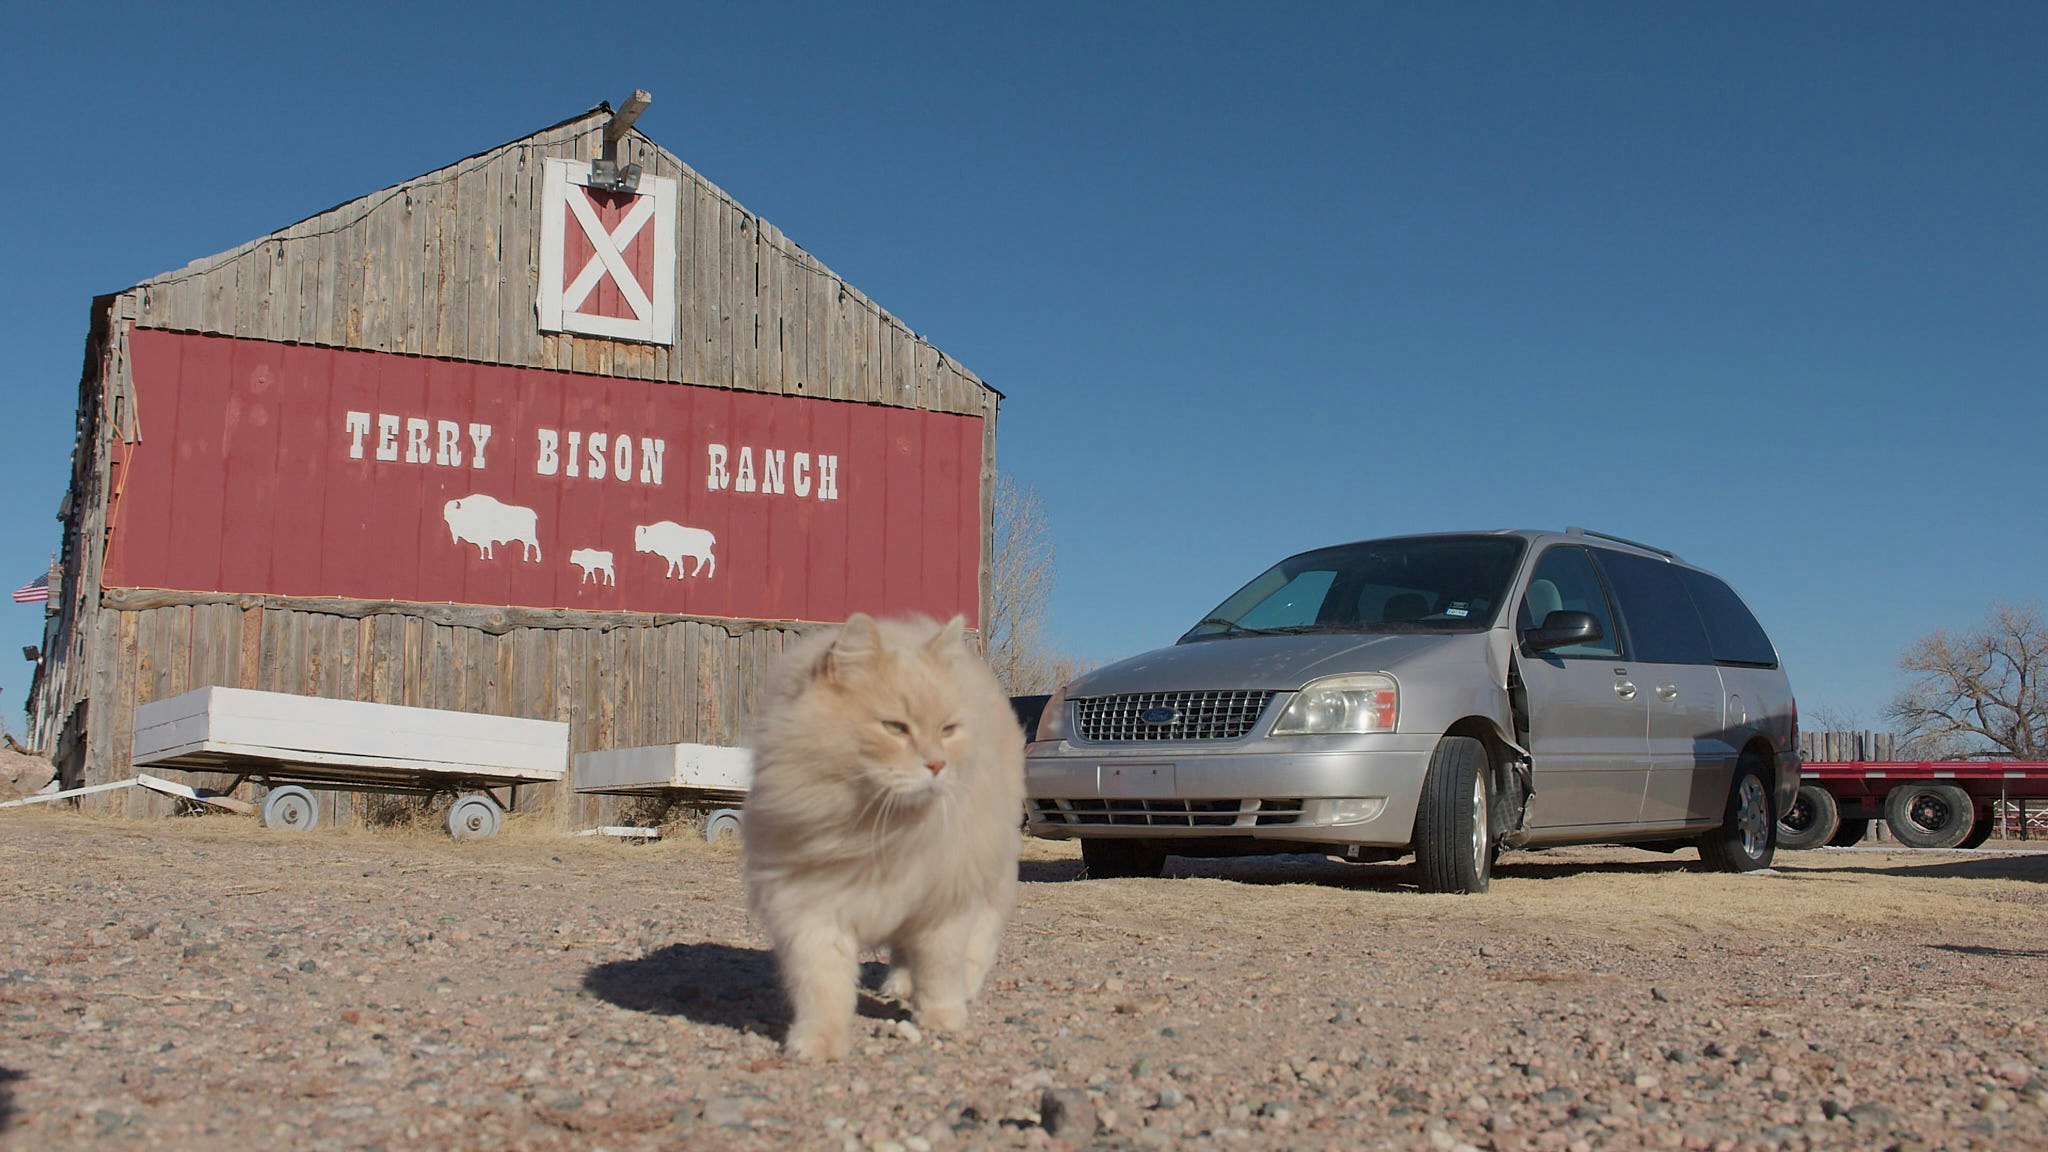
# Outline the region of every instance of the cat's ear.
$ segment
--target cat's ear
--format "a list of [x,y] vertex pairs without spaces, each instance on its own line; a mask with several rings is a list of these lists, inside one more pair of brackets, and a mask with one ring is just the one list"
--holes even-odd
[[881,644],[879,631],[873,619],[864,613],[856,613],[849,617],[817,668],[817,674],[822,678],[836,678],[851,669],[865,665],[879,651]]
[[935,656],[950,657],[960,653],[964,637],[964,618],[957,614],[944,624],[927,644],[927,650]]

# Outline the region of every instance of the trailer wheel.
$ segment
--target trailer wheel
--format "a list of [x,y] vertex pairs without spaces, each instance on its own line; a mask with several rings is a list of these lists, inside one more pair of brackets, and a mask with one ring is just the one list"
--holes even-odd
[[1860,818],[1842,822],[1834,834],[1827,841],[1829,846],[1846,848],[1860,843],[1867,837],[1871,821],[1865,818]]
[[741,831],[741,812],[731,809],[717,809],[707,815],[704,826],[704,837],[708,843],[716,843],[722,838],[729,835],[738,835]]
[[1988,808],[1985,813],[1977,818],[1973,823],[1970,831],[1957,846],[1963,849],[1975,849],[1984,844],[1990,837],[1995,828],[1996,822],[1994,814]]
[[1771,792],[1765,781],[1763,763],[1754,753],[1744,753],[1739,761],[1725,806],[1723,823],[1720,827],[1703,835],[1698,842],[1702,864],[1710,870],[1732,872],[1748,872],[1768,867],[1774,857],[1777,822],[1774,817]]
[[1909,847],[1943,849],[1956,847],[1969,833],[1974,821],[1974,807],[1968,794],[1960,787],[1948,784],[1906,783],[1893,788],[1887,793],[1884,803],[1885,821],[1898,840]]
[[1424,780],[1414,826],[1414,846],[1421,890],[1430,893],[1474,894],[1488,891],[1494,854],[1489,818],[1491,806],[1489,761],[1484,745],[1475,738],[1446,736],[1437,744]]
[[1800,786],[1793,803],[1779,818],[1777,833],[1778,846],[1788,850],[1803,850],[1819,847],[1835,835],[1840,824],[1839,807],[1834,797],[1823,787],[1809,784]]
[[484,794],[470,794],[459,797],[451,808],[447,820],[447,828],[451,836],[458,839],[487,838],[497,834],[501,825],[501,810],[495,800]]
[[289,785],[270,789],[262,802],[259,816],[264,827],[290,831],[309,831],[318,824],[319,810],[317,802],[311,793],[303,787]]
[[1167,854],[1148,842],[1132,840],[1091,838],[1081,840],[1085,876],[1090,879],[1131,878],[1156,878],[1162,875]]

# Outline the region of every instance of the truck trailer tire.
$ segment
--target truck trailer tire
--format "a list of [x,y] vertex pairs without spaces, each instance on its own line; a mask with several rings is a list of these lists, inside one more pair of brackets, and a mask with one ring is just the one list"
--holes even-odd
[[1960,787],[1948,784],[1902,783],[1887,792],[1884,803],[1885,821],[1899,842],[1910,847],[1944,849],[1956,847],[1967,837],[1975,820],[1974,806],[1968,794]]
[[1990,837],[1995,828],[1996,821],[1993,813],[1988,809],[1974,821],[1969,832],[1957,847],[1964,849],[1975,849],[1984,844]]
[[1800,787],[1793,803],[1779,818],[1777,833],[1778,847],[1788,850],[1802,850],[1816,848],[1827,843],[1836,834],[1840,821],[1838,804],[1832,794],[1819,785],[1807,784]]
[[1868,818],[1859,818],[1842,821],[1834,834],[1827,841],[1829,846],[1847,848],[1862,842],[1868,835],[1871,822]]

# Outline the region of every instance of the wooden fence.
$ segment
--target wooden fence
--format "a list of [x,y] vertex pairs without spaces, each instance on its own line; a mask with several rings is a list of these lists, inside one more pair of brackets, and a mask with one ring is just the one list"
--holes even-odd
[[1800,735],[1800,754],[1804,761],[1833,763],[1868,761],[1888,761],[1897,759],[1898,736],[1891,733],[1871,731],[1835,731],[1813,732],[1802,731]]

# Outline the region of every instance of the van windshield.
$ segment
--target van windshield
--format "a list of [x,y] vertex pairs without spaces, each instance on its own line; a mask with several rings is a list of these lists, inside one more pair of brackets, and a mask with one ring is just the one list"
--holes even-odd
[[1526,544],[1519,536],[1415,536],[1316,549],[1282,561],[1240,589],[1180,638],[1180,644],[1229,636],[1335,632],[1468,632],[1489,629],[1505,599]]

